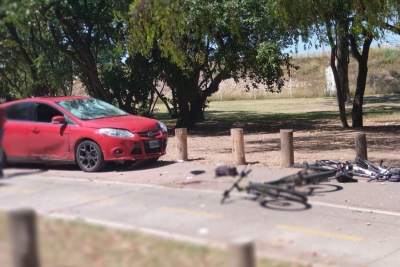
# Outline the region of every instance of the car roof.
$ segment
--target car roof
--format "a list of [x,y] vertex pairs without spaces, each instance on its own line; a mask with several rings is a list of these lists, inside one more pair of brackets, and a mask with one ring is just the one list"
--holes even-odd
[[83,99],[88,99],[92,97],[86,96],[55,96],[53,97],[36,97],[21,99],[3,103],[3,104],[10,105],[8,104],[13,104],[25,102],[33,102],[37,101],[44,102],[48,102],[54,103],[54,102],[70,100]]

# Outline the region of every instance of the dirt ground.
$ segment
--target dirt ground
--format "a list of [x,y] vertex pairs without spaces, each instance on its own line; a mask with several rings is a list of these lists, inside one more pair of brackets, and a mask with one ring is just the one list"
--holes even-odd
[[[400,126],[393,121],[376,123],[370,122],[362,129],[350,129],[344,130],[339,123],[333,123],[317,125],[280,125],[284,129],[293,129],[294,163],[301,163],[305,161],[311,163],[318,159],[328,159],[340,161],[348,160],[354,162],[356,156],[355,147],[356,136],[360,133],[365,133],[367,141],[367,156],[370,161],[377,162],[383,159],[386,166],[400,166],[400,157],[398,151],[400,151]],[[281,137],[279,125],[270,128],[260,129],[260,125],[232,125],[227,125],[200,125],[198,129],[188,131],[187,141],[188,153],[188,159],[197,163],[202,163],[220,165],[233,164],[232,139],[229,128],[238,127],[243,128],[245,147],[245,158],[248,165],[277,167],[281,166]],[[171,129],[167,152],[160,160],[171,161],[177,160],[179,154],[177,150],[175,132]]]

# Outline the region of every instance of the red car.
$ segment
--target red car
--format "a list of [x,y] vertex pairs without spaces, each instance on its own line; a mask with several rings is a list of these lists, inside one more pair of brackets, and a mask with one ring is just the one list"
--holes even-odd
[[146,159],[157,160],[160,156],[165,155],[168,136],[166,124],[156,120],[129,114],[114,106],[98,99],[82,96],[69,96],[67,97],[39,97],[13,101],[2,104],[6,111],[7,121],[4,127],[4,134],[2,142],[5,162],[13,163],[24,162],[47,162],[70,163],[76,162],[83,171],[90,172],[100,171],[108,161],[126,161]]

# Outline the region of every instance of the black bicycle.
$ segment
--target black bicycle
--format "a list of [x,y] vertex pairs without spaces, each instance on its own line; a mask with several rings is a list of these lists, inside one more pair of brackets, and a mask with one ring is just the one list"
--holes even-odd
[[226,199],[230,197],[231,191],[235,189],[240,192],[245,191],[249,194],[254,195],[256,199],[266,200],[271,199],[277,200],[281,199],[289,201],[299,202],[305,204],[307,203],[307,194],[303,192],[299,192],[295,190],[295,187],[319,183],[323,181],[327,181],[334,175],[334,171],[315,172],[311,172],[307,169],[300,171],[295,174],[286,176],[274,181],[266,182],[250,182],[244,186],[240,186],[239,184],[243,179],[247,177],[251,170],[246,168],[238,174],[235,166],[230,168],[232,174],[235,174],[230,176],[239,176],[229,189],[225,190],[221,202],[222,205]]
[[294,164],[293,167],[296,168],[305,168],[319,172],[330,171],[334,172],[334,177],[338,182],[343,183],[353,182],[357,182],[357,179],[354,179],[353,166],[349,161],[341,162],[333,160],[316,160],[314,164],[310,164],[306,162],[302,164]]

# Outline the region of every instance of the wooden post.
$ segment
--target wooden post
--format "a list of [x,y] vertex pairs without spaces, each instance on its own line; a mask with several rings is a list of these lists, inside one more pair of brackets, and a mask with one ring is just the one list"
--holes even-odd
[[183,161],[187,161],[188,159],[187,140],[187,128],[176,128],[175,131],[177,147],[177,160]]
[[239,239],[231,241],[229,248],[229,261],[230,267],[255,267],[255,258],[254,245],[252,241],[248,239]]
[[232,128],[231,130],[232,142],[232,146],[233,160],[235,165],[244,165],[246,164],[245,155],[244,143],[243,130],[242,128]]
[[361,166],[359,167],[367,168],[367,166],[365,163],[359,162],[358,163],[358,158],[366,159],[366,160],[368,159],[367,154],[367,147],[366,134],[364,133],[357,133],[355,139],[355,143],[356,157],[355,161]]
[[9,212],[10,229],[12,245],[13,267],[40,267],[39,261],[37,245],[36,234],[36,222],[35,211],[31,209],[22,209]]
[[294,158],[293,139],[293,130],[289,129],[282,129],[280,130],[281,138],[281,166],[284,167],[289,168],[293,166],[294,162]]

